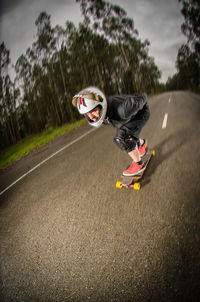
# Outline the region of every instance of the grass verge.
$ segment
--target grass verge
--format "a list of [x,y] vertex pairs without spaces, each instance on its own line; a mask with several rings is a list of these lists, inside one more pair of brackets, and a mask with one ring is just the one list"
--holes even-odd
[[0,160],[0,169],[1,169],[15,162],[23,157],[32,151],[40,146],[44,145],[56,137],[64,134],[82,125],[85,121],[85,119],[81,120],[71,124],[67,124],[61,127],[57,128],[51,128],[46,130],[39,134],[33,135],[31,135],[21,140],[16,144],[10,147],[1,155]]

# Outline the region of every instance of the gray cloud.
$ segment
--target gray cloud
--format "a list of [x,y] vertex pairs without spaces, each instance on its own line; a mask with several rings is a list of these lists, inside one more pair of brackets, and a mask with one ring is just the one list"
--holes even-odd
[[55,7],[56,6],[63,5],[67,6],[70,5],[70,6],[74,4],[75,1],[73,0],[55,0],[57,1],[51,0],[11,0],[1,0],[0,3],[0,18],[1,20],[2,16],[8,14],[14,10],[18,7],[24,8],[22,7],[27,6],[28,6],[34,3],[35,6],[36,2],[39,6],[44,4],[44,6],[49,7],[47,6],[52,6],[53,3]]
[[23,1],[21,0],[8,0],[4,1],[6,0],[1,0],[0,3],[0,20],[2,16],[2,15],[7,14],[17,7],[19,5],[21,4],[19,3]]

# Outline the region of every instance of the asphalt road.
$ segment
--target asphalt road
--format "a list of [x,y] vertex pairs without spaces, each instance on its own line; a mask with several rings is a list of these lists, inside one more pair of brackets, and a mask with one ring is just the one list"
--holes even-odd
[[[0,289],[1,301],[26,302],[46,301],[51,302],[69,301],[76,302],[95,301],[93,302],[130,301],[200,301],[200,152],[200,96],[187,92],[172,92],[150,97],[151,117],[141,136],[147,138],[150,146],[155,149],[156,155],[152,160],[141,183],[141,190],[124,189],[120,190],[115,188],[116,181],[120,179],[120,175],[129,163],[129,157],[113,144],[114,129],[104,126],[88,134],[67,147],[45,162],[0,195],[0,253],[1,273]],[[85,125],[77,130],[65,135],[33,153],[6,170],[0,172],[0,193],[21,176],[49,156],[90,130],[89,126]]]

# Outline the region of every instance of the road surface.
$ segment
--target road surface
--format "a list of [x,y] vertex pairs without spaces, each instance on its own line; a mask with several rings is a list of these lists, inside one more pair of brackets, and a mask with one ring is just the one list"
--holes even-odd
[[92,301],[96,302],[127,301],[199,301],[200,297],[200,153],[200,97],[196,94],[181,91],[161,94],[150,98],[151,118],[142,131],[142,137],[147,138],[150,146],[155,149],[156,155],[149,165],[139,191],[128,189],[119,190],[115,188],[116,181],[120,179],[120,175],[130,162],[128,156],[120,151],[113,142],[115,128],[103,126],[89,133],[93,129],[86,125],[71,133],[63,136],[34,152],[11,167],[0,172],[0,257],[1,269],[0,289],[1,301],[26,302],[46,301],[51,302],[69,301],[76,302]]

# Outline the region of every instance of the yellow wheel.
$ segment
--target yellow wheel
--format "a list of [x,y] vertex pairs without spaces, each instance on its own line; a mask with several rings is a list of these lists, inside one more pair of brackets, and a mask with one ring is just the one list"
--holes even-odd
[[122,187],[122,182],[121,181],[117,181],[116,186],[117,189],[121,189]]
[[140,190],[140,184],[141,183],[138,182],[134,183],[134,190]]
[[155,156],[155,150],[152,150],[152,156]]

